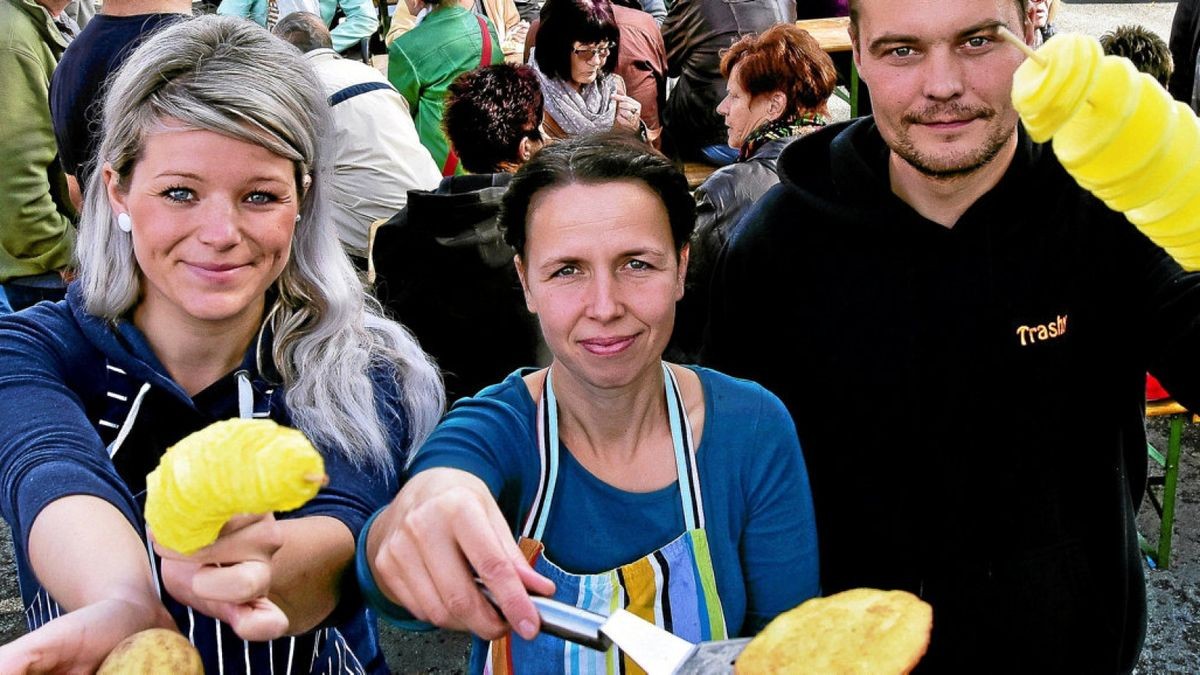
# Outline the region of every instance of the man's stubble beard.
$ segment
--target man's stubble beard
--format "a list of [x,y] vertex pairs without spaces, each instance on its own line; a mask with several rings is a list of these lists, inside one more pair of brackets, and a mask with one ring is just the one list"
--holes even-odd
[[1012,137],[1015,127],[1007,127],[1003,124],[992,124],[998,116],[995,111],[987,110],[981,118],[989,124],[989,132],[982,144],[970,150],[946,157],[931,157],[921,152],[912,141],[907,128],[923,119],[933,116],[928,113],[921,115],[906,115],[902,121],[910,126],[901,127],[901,131],[891,146],[891,151],[924,176],[942,181],[952,181],[970,176],[990,163],[1000,152]]

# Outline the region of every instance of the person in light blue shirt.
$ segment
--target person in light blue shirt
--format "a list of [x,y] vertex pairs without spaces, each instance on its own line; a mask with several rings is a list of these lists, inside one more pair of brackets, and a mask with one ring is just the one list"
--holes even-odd
[[[378,14],[370,0],[319,0],[320,15],[327,25],[331,26],[337,9],[341,7],[344,17],[331,32],[334,51],[344,52],[358,44],[362,39],[370,37],[378,28]],[[248,18],[266,27],[268,22],[268,0],[222,0],[217,10],[218,14],[237,16]]]

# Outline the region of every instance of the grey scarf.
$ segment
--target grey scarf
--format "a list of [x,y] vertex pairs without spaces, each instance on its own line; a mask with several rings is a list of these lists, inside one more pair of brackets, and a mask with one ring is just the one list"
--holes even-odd
[[568,135],[573,136],[612,129],[617,105],[611,99],[616,90],[616,78],[612,75],[601,72],[595,81],[584,86],[581,91],[576,91],[572,83],[544,74],[538,65],[533,50],[529,61],[539,80],[545,104],[545,111]]

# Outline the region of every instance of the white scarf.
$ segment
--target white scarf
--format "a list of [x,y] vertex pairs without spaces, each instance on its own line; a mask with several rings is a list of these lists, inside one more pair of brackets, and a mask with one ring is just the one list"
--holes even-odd
[[529,63],[533,68],[539,80],[545,104],[545,112],[570,136],[611,130],[615,121],[616,103],[611,99],[616,90],[616,77],[601,71],[594,81],[583,86],[581,91],[576,91],[572,83],[544,74],[537,62],[532,49]]

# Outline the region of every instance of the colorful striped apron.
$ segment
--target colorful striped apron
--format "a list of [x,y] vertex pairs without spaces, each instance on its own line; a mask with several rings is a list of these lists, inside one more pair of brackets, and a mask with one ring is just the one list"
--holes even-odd
[[[558,413],[549,370],[538,407],[538,432],[541,466],[539,488],[525,522],[519,544],[535,570],[556,583],[556,599],[606,616],[621,607],[689,641],[719,640],[728,637],[704,527],[704,515],[691,430],[674,373],[663,363],[665,392],[686,530],[678,538],[643,558],[602,573],[581,575],[568,573],[546,558],[542,541],[553,500],[559,463]],[[490,675],[507,675],[519,673],[572,674],[632,674],[645,672],[615,648],[600,652],[544,634],[528,642],[513,634],[491,642],[483,673]]]

